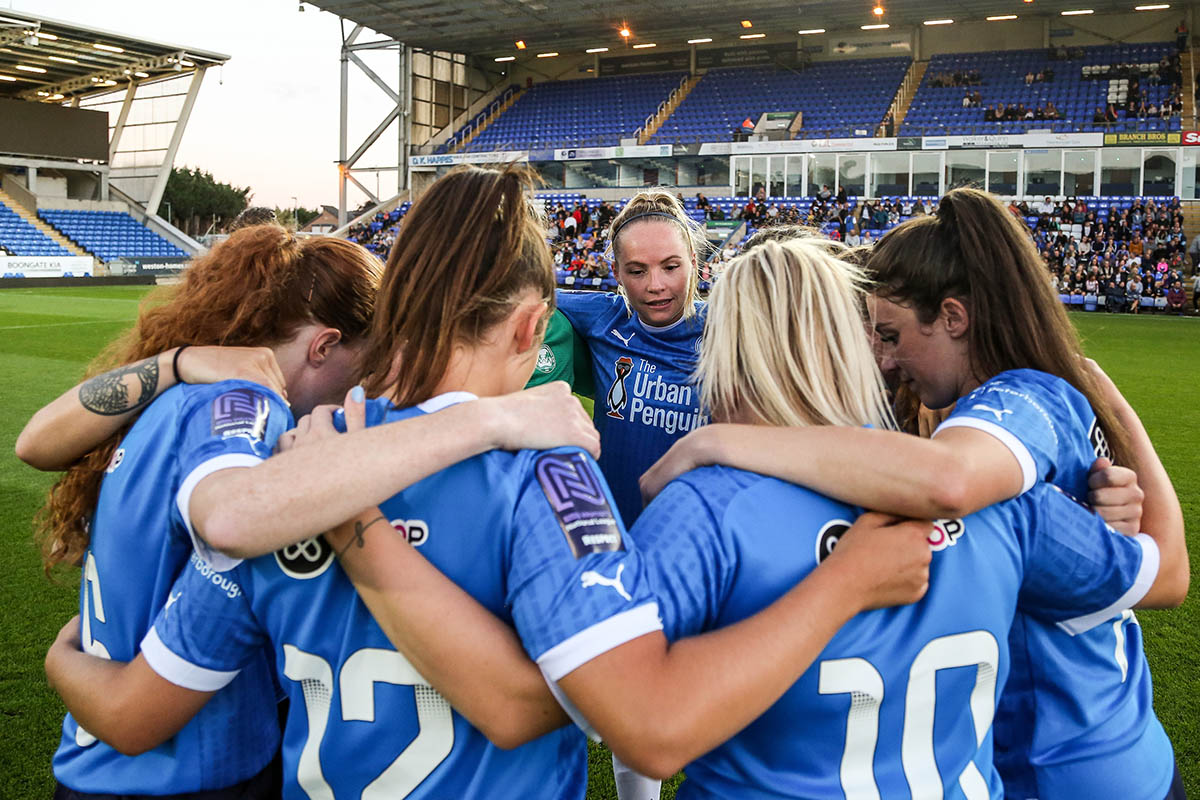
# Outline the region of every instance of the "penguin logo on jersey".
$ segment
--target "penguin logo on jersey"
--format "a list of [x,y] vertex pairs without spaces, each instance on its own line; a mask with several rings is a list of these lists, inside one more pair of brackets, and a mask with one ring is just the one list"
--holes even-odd
[[553,352],[548,345],[543,344],[539,351],[535,367],[538,372],[545,374],[551,373],[556,368],[556,360]]
[[816,550],[815,554],[817,562],[821,563],[831,555],[839,540],[849,529],[852,523],[848,521],[838,519],[827,522],[821,529],[816,538]]
[[105,471],[107,475],[112,473],[122,464],[125,454],[125,448],[119,448],[114,453]]
[[627,356],[621,356],[614,363],[615,378],[607,396],[608,411],[606,415],[614,419],[625,420],[620,412],[624,409],[628,402],[628,395],[625,384],[625,380],[631,372],[633,367],[633,361]]
[[325,572],[334,561],[334,551],[321,535],[283,548],[274,553],[275,560],[283,572],[290,577],[301,580],[316,578]]
[[1096,458],[1106,458],[1111,460],[1111,451],[1105,435],[1099,424],[1098,420],[1093,420],[1088,435],[1089,441],[1093,448]]

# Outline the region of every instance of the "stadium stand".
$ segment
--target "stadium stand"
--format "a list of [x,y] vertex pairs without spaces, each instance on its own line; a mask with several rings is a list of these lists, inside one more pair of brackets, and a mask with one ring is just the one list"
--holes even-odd
[[[1058,52],[1039,49],[933,56],[899,131],[900,135],[1022,134],[1032,128],[1057,132],[1121,130],[1180,131],[1180,115],[1161,116],[1161,107],[1172,99],[1173,88],[1178,89],[1178,60],[1172,43],[1098,45]],[[988,120],[998,105],[1022,110],[999,121]],[[1112,102],[1115,121],[1096,121],[1097,110],[1104,111]],[[979,93],[979,105],[963,106],[964,93]],[[1159,112],[1137,118],[1141,102]],[[1048,104],[1056,111],[1049,119],[1044,112]],[[1177,106],[1182,109],[1182,98],[1176,97]]]
[[493,114],[499,113],[505,101],[521,89],[516,83],[507,87],[489,107],[481,111],[459,129],[444,143],[436,147],[434,153],[441,154],[448,152],[452,147],[465,140],[468,135],[480,126]]
[[386,260],[401,225],[401,221],[411,206],[411,203],[406,201],[390,212],[379,212],[371,221],[354,226],[347,233],[346,239],[362,245],[376,255],[382,260]]
[[5,204],[0,203],[0,247],[9,254],[15,256],[70,256],[74,255],[21,217]]
[[126,213],[113,211],[69,210],[39,209],[39,216],[81,247],[103,262],[109,262],[121,258],[186,258],[188,254],[143,226]]
[[800,70],[755,67],[711,69],[699,82],[674,113],[650,139],[650,144],[727,141],[747,117],[756,122],[762,112],[800,110],[803,114],[803,126],[798,138],[834,138],[872,135],[882,120],[911,62],[907,57],[817,63]]
[[667,72],[645,75],[549,82],[535,85],[465,147],[464,152],[516,149],[562,148],[589,145],[618,145],[621,138],[632,137],[645,120],[688,75],[684,72]]

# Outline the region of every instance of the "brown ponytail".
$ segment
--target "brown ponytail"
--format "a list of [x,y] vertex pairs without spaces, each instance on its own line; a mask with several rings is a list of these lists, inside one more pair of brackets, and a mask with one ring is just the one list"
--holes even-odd
[[[347,241],[323,237],[301,240],[278,225],[268,224],[240,229],[190,266],[181,284],[156,290],[144,300],[136,326],[105,349],[88,367],[88,377],[122,364],[138,361],[181,345],[269,346],[287,340],[301,326],[315,321],[340,330],[346,342],[361,339],[368,330],[381,268],[378,260],[363,248]],[[73,464],[54,486],[35,521],[46,570],[59,563],[79,564],[89,543],[88,521],[95,507],[105,469],[129,425]]]
[[464,166],[453,170],[433,184],[409,211],[388,260],[370,336],[360,361],[364,373],[373,370],[364,385],[369,394],[379,394],[395,383],[392,401],[403,407],[430,398],[444,374],[456,345],[473,343],[513,310],[517,295],[531,286],[554,309],[553,269],[542,220],[529,203],[529,194],[538,178],[527,166],[510,165],[497,169]]
[[942,299],[955,296],[967,306],[970,316],[969,353],[971,370],[982,381],[1006,370],[1030,368],[1058,376],[1079,390],[1089,401],[1109,443],[1114,463],[1133,466],[1128,437],[1087,370],[1079,337],[1051,287],[1045,267],[1026,228],[992,196],[977,189],[961,188],[950,191],[942,200],[936,215],[913,218],[887,233],[874,248],[866,268],[879,285],[879,295],[911,306],[921,321],[927,324],[937,317]]

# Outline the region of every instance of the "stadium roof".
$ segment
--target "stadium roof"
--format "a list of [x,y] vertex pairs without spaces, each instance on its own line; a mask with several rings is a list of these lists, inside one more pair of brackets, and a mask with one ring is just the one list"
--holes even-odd
[[188,47],[139,39],[122,34],[0,8],[0,96],[55,103],[118,90],[125,81],[136,78],[142,81],[177,75],[226,62],[229,56]]
[[[754,33],[766,33],[755,45],[794,39],[800,29],[826,28],[831,32],[856,31],[863,25],[884,22],[895,28],[921,25],[926,19],[949,18],[959,22],[984,20],[990,16],[1015,14],[1021,17],[1049,18],[1067,25],[1087,17],[1060,17],[1061,12],[1084,8],[1100,13],[1131,12],[1133,4],[1125,0],[1038,0],[1035,6],[1016,0],[880,0],[886,14],[879,20],[871,14],[872,0],[762,0],[750,4],[713,0],[654,0],[645,3],[628,0],[453,0],[444,3],[425,0],[314,0],[313,5],[415,47],[478,55],[516,55],[515,40],[525,41],[528,53],[610,47],[609,56],[641,42],[674,48],[686,46],[688,39],[711,38],[715,45],[746,44],[738,36]],[[628,23],[633,35],[625,42],[618,34],[621,23]],[[752,29],[744,28],[741,20],[750,20]],[[1167,13],[1186,14],[1182,8]]]

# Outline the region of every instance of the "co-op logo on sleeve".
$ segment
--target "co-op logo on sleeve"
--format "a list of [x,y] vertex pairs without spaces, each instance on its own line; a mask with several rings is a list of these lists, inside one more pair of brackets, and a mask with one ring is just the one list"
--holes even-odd
[[613,419],[626,421],[660,429],[667,434],[692,430],[702,424],[701,415],[695,404],[693,387],[685,383],[674,383],[660,376],[658,365],[639,358],[640,365],[636,372],[634,361],[628,356],[621,356],[614,361],[614,378],[606,395],[607,416]]

